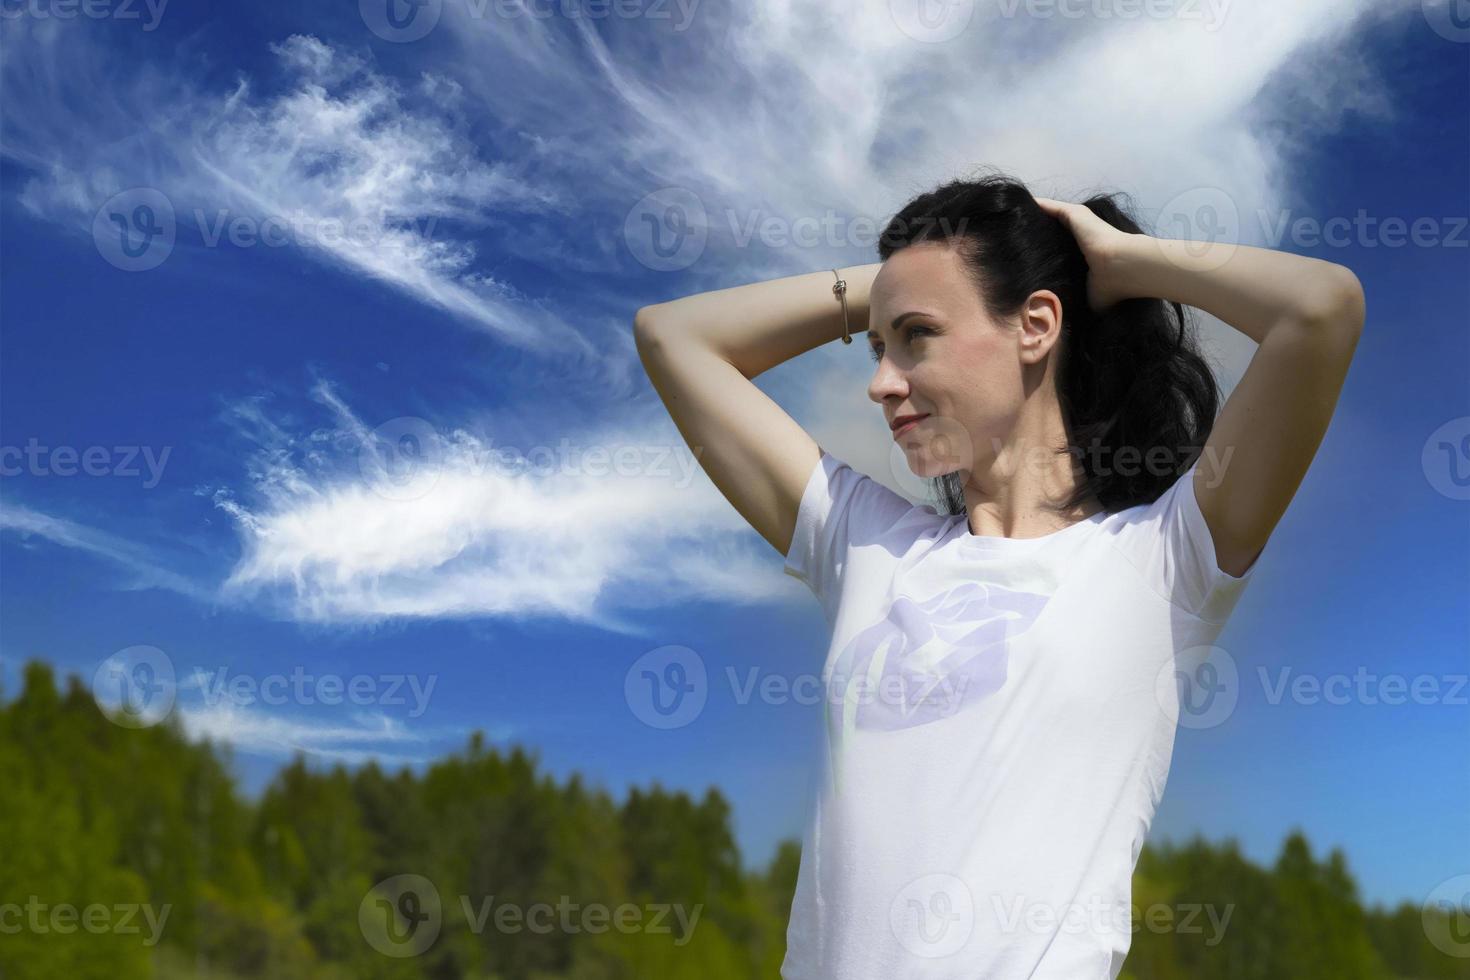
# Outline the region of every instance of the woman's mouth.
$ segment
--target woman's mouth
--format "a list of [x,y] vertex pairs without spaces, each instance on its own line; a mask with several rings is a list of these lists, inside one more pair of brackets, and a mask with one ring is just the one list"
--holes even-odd
[[912,429],[929,416],[926,414],[924,415],[901,417],[895,421],[900,423],[893,428],[893,437],[897,439]]

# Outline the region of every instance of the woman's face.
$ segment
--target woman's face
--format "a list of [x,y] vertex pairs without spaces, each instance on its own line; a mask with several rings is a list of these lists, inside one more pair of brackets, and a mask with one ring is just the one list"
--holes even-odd
[[[960,470],[984,468],[1007,443],[1021,411],[1029,382],[1033,384],[1038,372],[1029,368],[1042,359],[1060,330],[1036,322],[1036,303],[1031,301],[1013,323],[992,320],[956,251],[947,244],[927,242],[903,248],[885,260],[871,287],[869,344],[878,356],[868,395],[882,407],[887,422],[909,414],[929,416],[896,435],[913,473],[927,480]],[[1037,297],[1056,299],[1050,292],[1033,294]]]

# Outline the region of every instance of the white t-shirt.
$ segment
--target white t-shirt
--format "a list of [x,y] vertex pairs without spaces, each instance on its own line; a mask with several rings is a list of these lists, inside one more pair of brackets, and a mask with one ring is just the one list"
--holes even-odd
[[1175,670],[1199,670],[1259,562],[1238,578],[1221,571],[1193,489],[1194,465],[1154,503],[1093,517],[1042,537],[1021,539],[972,535],[965,517],[915,505],[823,450],[805,488],[784,571],[806,583],[820,601],[833,632],[823,671],[826,693],[826,761],[804,841],[781,975],[786,980],[1024,980],[1113,980],[1131,943],[1131,877],[1169,771],[1181,700]]

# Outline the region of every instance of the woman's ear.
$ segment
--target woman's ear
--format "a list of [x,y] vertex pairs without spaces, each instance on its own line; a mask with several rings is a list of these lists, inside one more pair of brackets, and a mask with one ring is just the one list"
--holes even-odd
[[1050,290],[1040,290],[1031,294],[1022,308],[1020,321],[1022,353],[1028,363],[1034,363],[1044,358],[1060,337],[1062,318],[1062,306],[1059,296]]

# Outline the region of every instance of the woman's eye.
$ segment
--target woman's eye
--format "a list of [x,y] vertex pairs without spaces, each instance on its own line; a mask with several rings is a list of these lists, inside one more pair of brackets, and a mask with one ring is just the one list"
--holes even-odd
[[[918,326],[906,327],[906,338],[910,343],[915,336],[922,333],[926,335],[933,334],[934,331],[926,327]],[[869,349],[871,358],[875,362],[881,359],[881,350],[876,346],[874,346]]]

